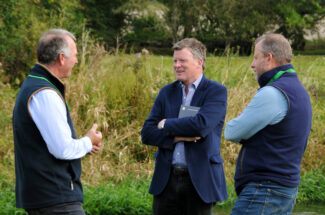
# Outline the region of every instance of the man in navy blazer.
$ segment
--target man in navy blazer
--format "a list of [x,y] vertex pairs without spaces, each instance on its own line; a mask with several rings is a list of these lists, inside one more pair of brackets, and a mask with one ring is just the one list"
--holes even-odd
[[[227,99],[227,90],[223,85],[208,79],[203,74],[206,57],[206,47],[199,41],[193,38],[186,38],[173,45],[174,54],[173,56],[175,73],[177,81],[167,85],[161,89],[155,101],[148,119],[144,123],[141,133],[143,144],[157,146],[155,169],[149,192],[154,195],[153,206],[154,215],[164,214],[168,215],[211,214],[212,208],[216,201],[224,201],[228,198],[223,167],[223,160],[220,154],[220,141],[226,113]],[[195,116],[178,118],[181,105],[200,107]]]

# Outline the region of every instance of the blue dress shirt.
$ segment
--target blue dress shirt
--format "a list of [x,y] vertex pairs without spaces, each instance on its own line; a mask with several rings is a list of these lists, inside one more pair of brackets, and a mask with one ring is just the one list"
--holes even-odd
[[248,139],[254,135],[262,129],[268,125],[273,125],[279,122],[286,116],[288,109],[288,103],[286,98],[284,94],[278,89],[272,86],[266,86],[259,89],[255,96],[242,113],[236,118],[229,121],[226,125],[224,134],[226,139],[235,142],[239,142]]
[[[180,82],[180,83],[182,87],[182,104],[185,105],[190,106],[193,96],[197,88],[201,81],[203,74],[201,74],[201,76],[192,84],[188,86],[188,93],[186,96],[185,87],[186,89],[185,85]],[[177,142],[173,154],[173,159],[172,164],[175,165],[187,166],[185,155],[184,142]]]

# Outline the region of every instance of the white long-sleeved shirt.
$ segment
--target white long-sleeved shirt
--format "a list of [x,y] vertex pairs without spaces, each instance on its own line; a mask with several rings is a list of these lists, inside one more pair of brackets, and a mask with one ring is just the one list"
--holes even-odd
[[86,136],[82,138],[78,139],[73,139],[69,125],[67,120],[67,116],[66,107],[62,99],[55,90],[48,89],[44,89],[34,94],[31,99],[28,105],[29,111],[48,148],[49,152],[58,159],[71,160],[80,158],[86,155],[92,148],[92,144],[90,138]]
[[258,90],[258,91],[241,115],[236,118],[229,121],[226,125],[224,133],[226,139],[235,142],[239,142],[248,139],[254,135],[262,129],[268,125],[273,125],[279,122],[286,116],[288,109],[288,102],[284,94],[278,89],[272,86],[266,86]]

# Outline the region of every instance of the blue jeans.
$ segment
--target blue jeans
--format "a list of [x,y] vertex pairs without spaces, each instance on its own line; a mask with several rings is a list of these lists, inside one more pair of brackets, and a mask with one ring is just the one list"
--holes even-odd
[[298,190],[297,188],[292,188],[279,185],[275,183],[269,182],[262,182],[258,183],[256,182],[252,182],[245,185],[240,194],[232,210],[231,215],[268,215],[272,214],[277,215],[290,215],[292,212],[295,203]]

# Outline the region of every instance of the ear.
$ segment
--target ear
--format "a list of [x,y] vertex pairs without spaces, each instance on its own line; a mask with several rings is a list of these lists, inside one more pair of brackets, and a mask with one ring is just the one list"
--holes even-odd
[[203,59],[201,58],[199,58],[198,61],[198,65],[202,68],[203,63]]
[[274,57],[271,53],[267,53],[266,56],[268,62],[273,62],[271,61],[275,58]]
[[267,62],[270,67],[270,68],[274,68],[280,65],[275,58],[273,54],[269,53],[268,53],[266,57],[267,58]]
[[63,53],[60,53],[58,57],[58,61],[60,65],[64,65],[65,59],[65,57]]

